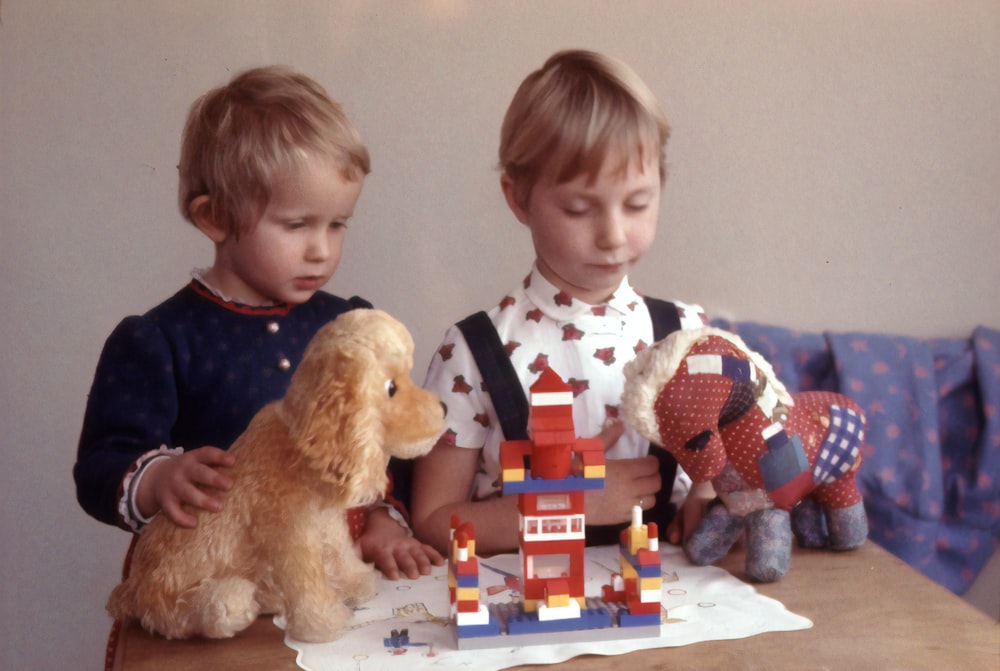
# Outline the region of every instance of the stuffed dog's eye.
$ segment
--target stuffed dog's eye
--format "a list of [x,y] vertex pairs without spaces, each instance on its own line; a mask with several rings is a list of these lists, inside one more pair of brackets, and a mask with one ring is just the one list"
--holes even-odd
[[386,383],[386,390],[390,399],[394,396],[397,390],[396,383],[392,380],[388,380]]

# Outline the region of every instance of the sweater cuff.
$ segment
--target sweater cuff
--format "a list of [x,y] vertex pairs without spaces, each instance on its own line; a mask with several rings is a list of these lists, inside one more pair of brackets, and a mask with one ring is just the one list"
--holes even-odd
[[146,518],[139,511],[135,501],[136,492],[148,466],[158,459],[178,456],[184,452],[182,447],[169,448],[163,444],[160,448],[147,452],[139,457],[126,474],[122,483],[122,495],[119,501],[118,510],[123,526],[137,533],[141,531],[143,527],[151,521],[152,517]]

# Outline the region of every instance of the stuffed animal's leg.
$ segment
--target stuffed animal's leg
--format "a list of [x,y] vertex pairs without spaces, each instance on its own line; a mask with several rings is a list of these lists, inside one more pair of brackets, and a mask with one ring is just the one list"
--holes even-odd
[[855,549],[864,544],[868,533],[868,523],[863,501],[859,501],[853,505],[845,508],[831,509],[826,509],[827,524],[829,528],[830,548],[836,551],[843,551]]
[[708,510],[698,527],[684,543],[684,550],[689,559],[696,565],[702,566],[712,564],[724,557],[739,537],[743,530],[744,522],[743,517],[734,515],[722,504],[716,504]]
[[791,512],[791,524],[794,535],[800,545],[807,548],[826,548],[829,544],[829,535],[827,529],[825,512],[819,503],[814,499],[807,497],[800,502]]
[[206,579],[179,594],[168,595],[162,591],[153,596],[151,590],[146,589],[140,603],[131,607],[131,614],[138,618],[145,629],[159,633],[169,639],[189,638],[195,636],[210,638],[228,638],[248,627],[260,613],[255,598],[255,586],[247,580],[233,577],[220,579]]
[[294,639],[307,642],[327,642],[338,638],[346,627],[354,612],[345,602],[345,596],[325,571],[321,555],[317,549],[299,545],[299,551],[280,560],[285,570],[275,577],[277,591],[284,596],[286,608],[287,632]]
[[377,591],[377,581],[376,574],[373,568],[356,557],[353,551],[341,553],[339,561],[336,560],[329,565],[328,572],[336,588],[342,591],[347,605],[355,606],[365,602],[374,597]]
[[196,633],[209,638],[228,638],[245,629],[252,624],[259,614],[260,610],[255,598],[256,587],[252,582],[235,576],[213,580],[204,580],[187,599],[195,619],[201,622],[194,622]]
[[747,551],[745,568],[750,579],[760,582],[772,582],[778,580],[787,572],[790,565],[792,536],[789,515],[787,511],[779,509],[766,509],[749,513],[746,517]]

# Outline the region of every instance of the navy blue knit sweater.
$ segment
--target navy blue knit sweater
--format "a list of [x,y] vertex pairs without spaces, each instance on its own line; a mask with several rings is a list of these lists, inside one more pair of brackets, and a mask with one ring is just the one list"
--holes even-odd
[[74,472],[78,500],[87,513],[108,524],[123,525],[118,512],[121,482],[138,457],[163,445],[193,449],[208,445],[227,449],[244,430],[255,413],[267,403],[282,397],[310,339],[322,325],[354,307],[372,307],[359,297],[348,300],[319,291],[307,303],[266,308],[250,308],[219,300],[195,280],[175,295],[143,315],[125,318],[109,336],[101,355],[88,399]]

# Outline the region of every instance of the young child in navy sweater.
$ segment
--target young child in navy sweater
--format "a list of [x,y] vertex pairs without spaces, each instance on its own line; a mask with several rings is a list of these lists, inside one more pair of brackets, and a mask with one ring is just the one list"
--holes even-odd
[[[339,105],[312,79],[283,67],[250,69],[194,101],[183,134],[179,171],[179,204],[182,215],[215,244],[213,266],[193,271],[191,283],[144,315],[125,318],[108,338],[100,358],[87,405],[74,472],[78,501],[96,519],[137,531],[157,513],[184,527],[196,524],[191,509],[221,510],[221,493],[232,485],[220,469],[234,463],[226,451],[261,407],[282,396],[309,340],[320,327],[348,309],[372,307],[361,298],[346,299],[321,291],[338,267],[347,225],[370,168],[367,148]],[[443,559],[434,549],[415,540],[392,505],[380,505],[356,512],[351,522],[358,550],[389,578],[416,577]]]

